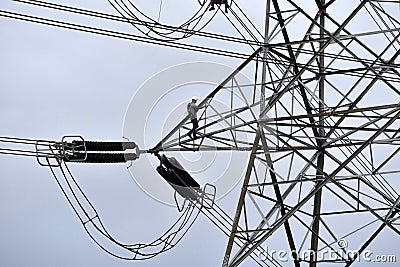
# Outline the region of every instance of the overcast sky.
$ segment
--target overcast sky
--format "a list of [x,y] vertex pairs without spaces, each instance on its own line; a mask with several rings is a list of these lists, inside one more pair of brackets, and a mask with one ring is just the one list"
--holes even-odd
[[[60,140],[62,136],[72,134],[84,136],[88,140],[121,140],[125,113],[133,95],[147,79],[168,67],[183,63],[197,61],[210,61],[234,67],[240,64],[239,60],[107,37],[19,21],[0,17],[0,110],[1,136],[22,137],[37,139]],[[6,266],[220,266],[228,239],[205,218],[201,216],[185,238],[175,249],[146,262],[128,262],[113,258],[97,247],[89,238],[59,189],[49,170],[38,165],[35,159],[0,155],[0,264]],[[159,203],[143,192],[133,180],[125,164],[101,166],[73,166],[72,170],[95,202],[105,222],[116,236],[133,243],[151,241],[169,227],[178,214],[175,209]],[[1,0],[0,9],[84,23],[88,25],[130,32],[130,26],[109,23],[99,20],[70,16],[6,0]],[[166,1],[161,13],[161,20],[170,23],[179,23],[191,15],[197,7],[198,1],[182,6],[174,1]],[[107,1],[94,0],[80,1],[59,0],[57,3],[109,13],[117,14]],[[264,8],[263,1],[251,1],[244,8],[263,31],[263,14],[257,13]],[[220,13],[207,28],[211,31],[234,33]],[[392,232],[384,231],[377,241],[377,247],[387,246],[389,251],[400,244],[398,239],[389,244],[385,241],[392,237]],[[159,2],[138,1],[138,5],[153,16],[157,16]],[[238,187],[221,201],[235,207],[237,200]],[[237,51],[250,53],[251,49],[237,46]],[[204,41],[193,39],[193,43]],[[215,45],[223,48],[223,44]]]
[[[130,101],[136,90],[149,78],[163,69],[181,63],[207,60],[235,66],[241,62],[203,54],[128,41],[18,21],[0,17],[0,39],[1,135],[37,139],[60,140],[63,135],[78,134],[89,140],[121,140],[124,116]],[[48,168],[40,167],[35,159],[11,156],[1,156],[0,194],[1,234],[0,261],[2,266],[213,266],[220,264],[227,240],[220,232],[201,216],[177,248],[146,262],[127,262],[116,259],[105,253],[91,241],[60,191]],[[124,164],[101,166],[73,166],[72,170],[96,204],[106,224],[117,237],[132,243],[151,241],[168,229],[178,216],[176,209],[161,204],[144,193],[132,179]],[[91,20],[48,11],[9,1],[1,1],[0,9],[85,23],[92,26],[131,31],[131,26],[108,24],[101,20]],[[67,1],[57,3],[109,13],[117,14],[107,1]],[[196,4],[189,6],[186,13],[182,10],[181,22],[195,10]],[[167,19],[178,12],[167,7],[161,17]],[[140,5],[149,12],[153,10],[145,5],[146,1],[141,1]]]

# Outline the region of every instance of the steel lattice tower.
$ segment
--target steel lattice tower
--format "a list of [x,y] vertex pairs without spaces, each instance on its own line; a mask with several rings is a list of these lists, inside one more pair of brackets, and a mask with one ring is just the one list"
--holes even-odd
[[[222,49],[185,43],[186,39],[193,36],[234,43],[252,48],[252,53],[199,104],[209,104],[200,118],[199,138],[193,140],[186,135],[189,126],[185,117],[151,149],[146,148],[139,152],[153,154],[191,151],[232,151],[249,154],[245,174],[241,179],[236,209],[231,212],[211,204],[202,211],[203,202],[192,205],[207,215],[228,237],[225,253],[222,257],[222,266],[238,266],[248,260],[260,266],[287,266],[273,251],[284,250],[290,266],[350,266],[358,260],[385,228],[393,234],[394,238],[399,239],[400,182],[397,176],[399,172],[400,130],[400,74],[399,70],[400,36],[399,2],[390,0],[368,0],[352,1],[318,0],[302,3],[292,0],[265,0],[265,40],[258,40],[254,31],[260,30],[247,17],[241,20],[236,1],[228,8],[236,20],[240,37],[198,31],[188,23],[181,27],[170,27],[153,20],[145,21],[132,15],[125,0],[109,1],[119,12],[117,16],[37,1],[17,1],[77,14],[86,15],[135,26],[143,36],[74,24],[0,10],[0,16],[123,39],[242,59],[248,56],[242,51],[234,51],[234,46]],[[1,142],[36,146],[36,151],[2,150],[1,153],[35,157],[48,160],[46,165],[53,169],[48,159],[55,159],[58,167],[66,177],[61,163],[69,162],[65,151],[72,152],[63,148],[63,153],[53,152],[54,147],[64,147],[64,142],[52,142],[3,137]],[[113,162],[124,162],[136,159],[136,154],[124,158],[125,147],[121,146]],[[158,240],[156,244],[171,245],[170,236],[177,237],[174,233]],[[199,1],[203,12],[199,20],[207,13],[209,1]],[[136,255],[141,245],[121,246]],[[254,73],[251,83],[241,79],[242,73]],[[94,210],[95,217],[83,212],[92,224],[100,218]],[[88,160],[86,146],[81,160]],[[205,25],[212,21],[218,10],[209,19]],[[99,158],[92,158],[93,162],[100,163]],[[100,151],[111,149],[109,144]],[[171,37],[165,33],[177,34]],[[48,150],[40,150],[42,145]],[[111,241],[116,242],[105,232]]]
[[[400,97],[398,57],[400,53],[399,21],[392,11],[397,12],[395,3],[388,1],[364,1],[349,3],[337,18],[330,15],[337,1],[315,1],[313,11],[305,9],[294,1],[267,0],[266,5],[265,43],[202,102],[209,102],[212,109],[203,119],[200,130],[204,131],[200,142],[182,138],[180,129],[186,125],[184,120],[155,147],[154,151],[185,150],[229,150],[250,151],[246,174],[243,179],[222,266],[237,266],[250,256],[261,266],[281,266],[275,255],[269,254],[268,250],[283,248],[274,246],[278,239],[284,241],[290,264],[296,266],[320,266],[326,263],[350,266],[386,227],[398,238],[399,184],[395,177],[400,170],[398,166]],[[236,77],[240,71],[250,67],[255,69],[254,85],[239,84]],[[213,101],[217,98],[228,103],[226,109],[213,107]],[[328,249],[335,256],[327,259],[318,255]]]

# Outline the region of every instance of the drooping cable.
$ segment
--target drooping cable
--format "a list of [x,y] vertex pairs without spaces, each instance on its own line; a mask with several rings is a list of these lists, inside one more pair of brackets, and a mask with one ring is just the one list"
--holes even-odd
[[[110,234],[104,225],[94,205],[89,199],[71,172],[67,164],[64,162],[57,167],[53,166],[48,162],[52,174],[65,197],[91,239],[100,247],[105,251],[111,255],[118,258],[128,260],[142,260],[154,257],[171,249],[179,243],[190,228],[200,213],[202,207],[197,207],[198,211],[195,212],[196,204],[187,205],[178,218],[168,230],[157,239],[149,243],[141,243],[125,244],[119,241]],[[58,175],[56,171],[58,168]]]

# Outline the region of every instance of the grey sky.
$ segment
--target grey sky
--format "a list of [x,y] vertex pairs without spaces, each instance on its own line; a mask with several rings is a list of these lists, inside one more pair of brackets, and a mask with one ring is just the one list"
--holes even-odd
[[[0,48],[1,125],[1,135],[37,139],[59,140],[65,134],[80,134],[89,140],[121,140],[124,114],[135,91],[148,78],[165,68],[179,63],[202,60],[232,61],[202,54],[121,40],[7,19],[0,17]],[[35,159],[1,155],[0,208],[2,219],[0,223],[1,233],[0,261],[3,266],[209,266],[221,262],[226,240],[221,233],[203,218],[199,219],[182,242],[176,249],[146,262],[127,262],[116,259],[105,253],[90,240],[72,210],[67,203],[47,168],[39,167]],[[72,170],[94,201],[109,229],[122,240],[135,243],[151,241],[169,227],[178,215],[177,210],[156,202],[141,191],[132,179],[125,164],[114,166],[73,166]],[[105,1],[57,1],[62,4],[117,14]],[[54,13],[3,0],[0,4],[1,9],[56,17],[61,13]],[[103,21],[93,20],[89,24],[102,27]],[[60,17],[70,21],[77,18]]]
[[[200,61],[213,61],[234,67],[240,64],[238,60],[118,39],[35,24],[0,17],[0,110],[1,136],[23,137],[35,139],[60,140],[62,136],[69,134],[83,135],[87,140],[121,140],[124,115],[135,91],[151,76],[168,67],[185,62]],[[0,264],[4,266],[220,266],[228,239],[206,219],[201,215],[187,235],[175,249],[146,262],[127,262],[116,259],[103,252],[89,238],[59,189],[47,168],[39,166],[35,159],[0,155],[0,237]],[[109,229],[120,239],[128,242],[151,241],[169,227],[178,215],[176,209],[161,204],[142,192],[131,177],[124,164],[101,166],[73,166],[72,170],[94,201]],[[180,8],[174,1],[166,1],[161,18],[168,22],[180,21],[179,14],[186,18],[197,4],[197,0]],[[63,13],[51,12],[6,0],[0,2],[0,9],[56,18]],[[393,239],[392,232],[385,230],[373,245],[380,253],[395,254],[400,243],[399,239]],[[107,1],[92,0],[84,1],[59,0],[58,3],[116,14]],[[256,1],[250,1],[242,5],[262,32],[264,6]],[[94,19],[88,20],[77,17],[64,15],[60,19],[85,23],[89,25],[130,31],[130,26],[108,23]],[[235,33],[220,13],[209,26],[210,31]],[[238,187],[221,201],[230,208],[236,205],[238,192]],[[137,1],[146,10],[154,12],[154,3],[146,5],[147,1]],[[252,50],[239,46],[237,50],[248,53]],[[195,38],[188,43],[199,43],[204,41]],[[224,48],[222,43],[214,43],[217,47]]]

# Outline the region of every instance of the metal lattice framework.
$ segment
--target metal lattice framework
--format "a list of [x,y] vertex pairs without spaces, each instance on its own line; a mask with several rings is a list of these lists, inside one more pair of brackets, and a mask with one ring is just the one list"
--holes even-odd
[[[267,0],[265,43],[258,49],[206,98],[200,105],[208,103],[208,108],[201,118],[201,138],[192,142],[184,133],[188,131],[184,120],[151,151],[192,150],[228,150],[251,151],[228,241],[223,266],[237,266],[250,256],[258,255],[255,260],[261,266],[281,266],[280,262],[264,248],[281,249],[283,244],[273,245],[279,240],[285,240],[287,250],[294,266],[307,265],[316,266],[327,262],[350,266],[374,240],[384,228],[390,229],[396,237],[399,233],[399,184],[395,178],[400,170],[398,164],[400,145],[399,138],[400,94],[398,57],[400,53],[399,21],[392,11],[397,7],[391,1],[362,1],[350,4],[340,20],[329,15],[337,1],[315,1],[314,13],[301,7],[294,1]],[[246,68],[253,68],[255,73],[254,84],[240,84],[235,77]],[[320,258],[319,253],[328,249],[334,254],[333,258]],[[362,30],[353,33],[356,23],[362,23]],[[225,108],[216,107],[219,100],[227,104]],[[308,27],[298,27],[298,22],[307,23]]]
[[[240,193],[233,216],[215,203],[212,209],[200,210],[229,237],[222,266],[237,266],[249,258],[260,266],[282,266],[283,264],[271,250],[285,249],[292,265],[320,266],[326,263],[348,266],[354,263],[384,229],[389,229],[397,239],[400,232],[399,221],[400,183],[397,178],[400,146],[400,78],[398,58],[400,54],[400,26],[398,1],[383,0],[379,1],[366,0],[356,1],[314,0],[301,7],[297,0],[266,0],[264,39],[260,38],[259,28],[240,9],[237,1],[230,1],[229,16],[224,14],[239,33],[239,37],[223,35],[198,30],[194,27],[173,27],[151,20],[141,19],[130,10],[131,1],[109,1],[120,14],[117,16],[33,0],[15,0],[19,2],[132,25],[139,31],[138,35],[102,29],[0,10],[0,16],[118,38],[243,59],[248,56],[241,51],[226,50],[172,41],[185,39],[194,36],[238,44],[253,50],[252,54],[199,104],[209,104],[200,118],[199,138],[192,140],[186,134],[189,128],[186,117],[153,148],[143,152],[159,154],[171,151],[236,151],[249,154],[246,173],[242,180]],[[0,153],[60,159],[53,151],[38,152],[2,149]],[[38,142],[1,138],[0,142],[20,143],[38,146]],[[251,84],[241,81],[241,73],[255,73]],[[327,249],[333,253],[334,258],[318,257]],[[200,7],[201,18],[206,15],[207,5]],[[91,222],[98,217],[94,209],[94,215],[86,218]],[[150,29],[153,34],[140,35]],[[127,246],[128,250],[137,253],[136,249]],[[218,11],[205,24],[209,23]]]

